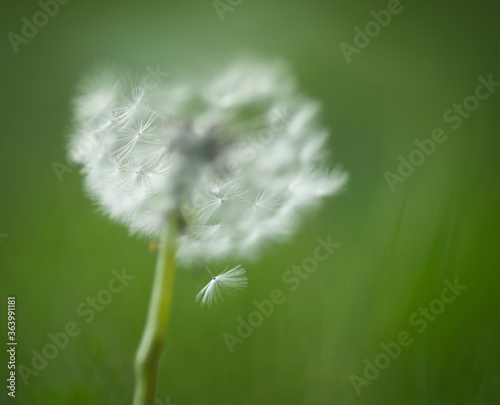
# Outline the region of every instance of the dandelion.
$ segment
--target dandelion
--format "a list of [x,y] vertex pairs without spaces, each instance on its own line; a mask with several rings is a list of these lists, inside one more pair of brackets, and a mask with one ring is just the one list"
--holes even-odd
[[[137,382],[134,399],[135,405],[152,404],[155,398],[158,359],[168,320],[175,267],[214,260],[257,257],[265,243],[282,241],[294,233],[304,213],[316,207],[323,197],[337,193],[348,180],[345,171],[324,168],[326,133],[317,123],[318,104],[300,95],[295,82],[285,65],[279,62],[265,63],[244,57],[207,79],[196,79],[162,86],[154,85],[146,78],[122,76],[107,72],[83,86],[81,93],[75,100],[75,129],[69,145],[71,159],[81,164],[87,192],[105,214],[126,226],[131,233],[159,240],[159,252],[146,326],[136,358]],[[245,270],[238,265],[215,276],[211,273],[211,281],[195,296],[201,305],[212,306],[226,295],[234,295],[247,286]]]

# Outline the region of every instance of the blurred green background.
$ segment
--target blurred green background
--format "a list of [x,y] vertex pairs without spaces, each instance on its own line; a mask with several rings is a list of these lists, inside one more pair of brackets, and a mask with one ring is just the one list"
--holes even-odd
[[[208,280],[204,270],[182,271],[177,274],[171,327],[161,363],[158,404],[500,404],[499,241],[499,124],[500,90],[495,92],[455,130],[442,120],[443,113],[473,94],[479,74],[500,81],[500,7],[494,1],[402,1],[404,9],[348,64],[339,46],[342,41],[353,44],[354,26],[364,27],[372,18],[369,11],[387,8],[386,1],[243,1],[219,18],[212,1],[70,1],[15,54],[7,36],[9,32],[20,34],[23,16],[31,19],[41,6],[34,2],[5,0],[0,4],[1,60],[0,235],[1,299],[6,308],[8,294],[17,296],[18,363],[30,367],[33,349],[39,351],[50,342],[47,334],[60,332],[70,320],[82,329],[25,387],[18,372],[16,399],[8,397],[2,384],[0,403],[41,404],[130,404],[133,384],[132,361],[145,319],[155,257],[148,249],[147,241],[128,237],[126,229],[105,219],[85,196],[77,168],[58,179],[51,164],[65,163],[65,143],[71,127],[71,100],[78,80],[96,64],[104,61],[143,73],[148,66],[169,72],[168,81],[174,82],[186,66],[202,71],[247,50],[269,58],[279,56],[291,62],[303,92],[323,103],[323,124],[331,130],[332,164],[341,163],[351,176],[345,193],[325,202],[321,210],[309,217],[290,243],[268,247],[258,262],[243,262],[249,273],[249,288],[233,301],[209,310],[199,308],[193,298]],[[238,315],[246,319],[255,308],[253,301],[267,299],[275,288],[283,289],[287,298],[231,355],[222,338],[224,332],[236,333]],[[387,171],[397,173],[400,154],[406,158],[416,147],[413,140],[428,138],[435,127],[444,128],[448,137],[421,166],[392,192],[383,174]],[[317,237],[329,236],[342,246],[292,293],[281,281],[283,273],[313,253]],[[372,361],[382,350],[379,344],[394,341],[401,331],[409,331],[414,341],[358,395],[350,379],[353,374],[363,378],[364,360]],[[124,269],[136,278],[87,324],[75,309],[89,297],[95,297],[112,279],[111,269]],[[446,278],[468,286],[421,334],[408,321],[411,314],[440,296]],[[7,378],[6,356],[3,348],[1,377]],[[6,309],[0,340],[6,346]]]

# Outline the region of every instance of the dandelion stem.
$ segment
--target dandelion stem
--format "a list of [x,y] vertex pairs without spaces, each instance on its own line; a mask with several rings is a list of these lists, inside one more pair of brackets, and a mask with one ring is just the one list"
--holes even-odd
[[175,269],[175,265],[177,230],[177,219],[175,215],[171,215],[163,233],[160,243],[152,291],[146,323],[140,344],[136,354],[135,363],[136,381],[133,405],[153,405],[155,402],[158,377],[158,365],[163,349],[167,326],[169,320]]

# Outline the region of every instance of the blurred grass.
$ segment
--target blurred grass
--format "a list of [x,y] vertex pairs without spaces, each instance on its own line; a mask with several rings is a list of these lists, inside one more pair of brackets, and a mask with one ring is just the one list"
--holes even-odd
[[[18,404],[129,404],[132,391],[132,361],[144,321],[155,259],[144,241],[128,237],[126,230],[102,217],[85,197],[76,168],[59,183],[50,164],[65,161],[65,140],[71,124],[69,101],[79,78],[96,63],[107,60],[140,71],[159,64],[173,82],[186,65],[200,71],[243,50],[287,58],[295,69],[304,92],[322,101],[324,125],[332,129],[333,162],[340,163],[352,174],[349,186],[341,196],[327,201],[321,211],[309,217],[292,242],[268,248],[260,261],[245,264],[251,281],[248,290],[234,301],[211,310],[200,310],[193,298],[207,280],[204,271],[180,271],[176,280],[173,318],[161,369],[159,399],[177,404],[492,404],[500,402],[498,291],[499,204],[498,173],[500,95],[495,93],[456,131],[447,130],[449,138],[392,194],[382,174],[387,170],[395,172],[400,154],[406,157],[414,148],[413,139],[429,137],[435,127],[447,128],[441,114],[473,92],[478,75],[500,77],[498,49],[498,4],[491,2],[412,2],[348,65],[337,44],[352,41],[354,26],[367,23],[370,10],[386,7],[386,3],[316,2],[244,2],[220,21],[210,1],[182,2],[69,2],[16,56],[6,38],[0,43],[2,108],[0,231],[9,235],[0,243],[1,295],[16,294],[18,317],[18,364],[30,365],[31,349],[42,350],[49,332],[60,332],[68,321],[77,321],[83,330],[26,388],[18,376]],[[253,301],[266,299],[274,288],[283,288],[282,273],[313,253],[316,237],[329,235],[342,246],[307,280],[231,355],[221,336],[236,329],[238,316],[246,317],[254,310]],[[393,341],[401,330],[410,330],[408,316],[440,295],[444,280],[456,278],[469,287],[423,334],[412,334],[414,341],[358,398],[348,377],[353,373],[362,376],[364,358],[372,360],[380,352],[379,343]],[[89,325],[75,312],[78,305],[107,286],[113,269],[125,269],[136,277]],[[38,10],[35,4],[3,2],[0,8],[2,32],[19,32],[22,16],[31,16]]]

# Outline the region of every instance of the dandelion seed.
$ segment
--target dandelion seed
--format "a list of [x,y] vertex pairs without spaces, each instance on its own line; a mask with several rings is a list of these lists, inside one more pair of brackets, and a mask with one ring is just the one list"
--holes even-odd
[[156,117],[156,113],[147,108],[141,108],[137,113],[135,119],[122,126],[119,129],[116,134],[116,141],[119,146],[113,153],[113,155],[117,161],[122,161],[128,158],[131,154],[139,141],[143,141],[149,137],[154,137],[155,132],[154,123]]
[[211,281],[196,295],[196,301],[199,302],[202,307],[206,305],[209,307],[223,299],[223,295],[234,296],[247,287],[247,279],[245,270],[239,265],[229,270],[225,269],[223,272],[216,276],[215,276],[206,265],[205,267],[212,277]]

